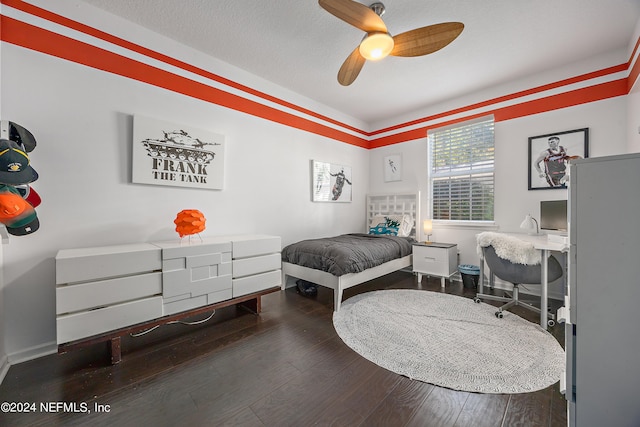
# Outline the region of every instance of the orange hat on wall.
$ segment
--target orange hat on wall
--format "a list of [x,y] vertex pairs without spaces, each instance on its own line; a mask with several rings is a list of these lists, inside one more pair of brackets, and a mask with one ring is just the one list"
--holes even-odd
[[27,202],[18,192],[11,187],[7,186],[3,186],[0,190],[0,222],[6,226],[7,230],[10,234],[20,236],[30,234],[38,230],[39,226],[39,222],[35,210],[32,205]]

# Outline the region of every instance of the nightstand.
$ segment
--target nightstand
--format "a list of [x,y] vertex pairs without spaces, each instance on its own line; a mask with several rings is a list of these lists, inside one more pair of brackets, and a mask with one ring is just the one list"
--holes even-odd
[[441,285],[444,289],[446,278],[450,278],[457,270],[457,244],[429,242],[431,243],[417,243],[413,244],[413,272],[417,273],[419,284],[422,279],[422,275],[441,277]]

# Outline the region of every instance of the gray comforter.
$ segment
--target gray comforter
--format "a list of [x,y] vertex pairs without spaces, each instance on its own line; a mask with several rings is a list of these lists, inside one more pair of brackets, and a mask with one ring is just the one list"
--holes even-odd
[[395,259],[409,255],[412,251],[412,243],[416,241],[411,238],[388,235],[347,234],[334,237],[306,240],[286,246],[282,251],[282,261],[328,272],[336,276],[340,276],[349,273],[357,273]]

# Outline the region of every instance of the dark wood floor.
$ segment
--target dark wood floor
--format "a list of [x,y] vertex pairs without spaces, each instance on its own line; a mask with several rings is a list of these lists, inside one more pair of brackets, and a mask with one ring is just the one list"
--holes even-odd
[[[33,413],[0,413],[0,426],[179,426],[308,426],[315,425],[358,426],[566,426],[566,403],[556,384],[538,392],[510,395],[481,394],[455,391],[402,377],[377,366],[356,354],[339,339],[332,325],[332,294],[322,287],[315,298],[302,297],[292,289],[263,297],[263,313],[259,316],[231,307],[219,310],[211,321],[201,326],[167,325],[142,337],[123,339],[123,361],[118,365],[110,366],[105,344],[101,344],[12,366],[0,387],[0,402],[36,403]],[[417,288],[415,277],[409,273],[397,272],[347,291],[344,298],[377,288]],[[446,293],[472,297],[474,292],[455,282],[447,286]],[[423,279],[423,289],[440,292],[439,279]],[[537,322],[537,315],[517,307],[513,311],[532,321]],[[563,343],[563,324],[549,329]],[[49,402],[49,409],[60,412],[44,412],[39,404]],[[60,407],[63,403],[74,405],[77,412],[67,412],[74,407]]]

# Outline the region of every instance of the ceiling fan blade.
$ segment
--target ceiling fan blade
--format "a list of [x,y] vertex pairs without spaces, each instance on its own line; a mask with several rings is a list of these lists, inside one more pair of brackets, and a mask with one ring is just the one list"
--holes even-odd
[[361,70],[366,60],[359,52],[359,47],[357,47],[349,56],[344,62],[341,67],[338,73],[338,81],[342,86],[347,86],[354,82]]
[[366,32],[387,32],[386,26],[380,17],[370,8],[360,3],[350,0],[319,0],[319,5],[327,11],[342,20]]
[[426,55],[437,51],[446,46],[458,37],[464,28],[464,24],[457,22],[447,22],[424,27],[416,29],[394,36],[394,48],[390,54],[394,56],[411,57]]

